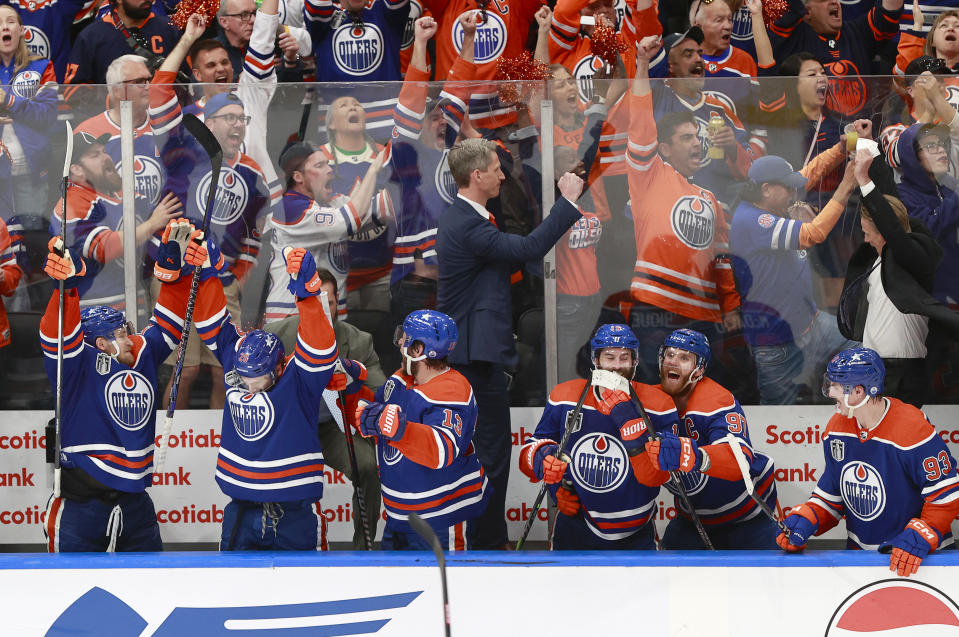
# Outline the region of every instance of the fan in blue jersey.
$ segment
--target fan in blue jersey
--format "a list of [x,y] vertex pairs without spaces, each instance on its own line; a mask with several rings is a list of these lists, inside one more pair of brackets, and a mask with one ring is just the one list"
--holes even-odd
[[279,336],[260,330],[242,334],[231,320],[220,280],[215,276],[201,285],[196,311],[197,331],[225,369],[226,403],[223,414],[221,445],[214,477],[223,492],[231,498],[224,511],[220,550],[305,550],[326,549],[325,524],[319,501],[323,493],[324,461],[317,429],[317,416],[323,392],[330,382],[338,356],[333,329],[318,296],[321,286],[312,255],[302,248],[285,248],[284,254],[291,279],[288,286],[297,299],[300,318],[295,349],[287,356]]
[[447,357],[456,344],[458,333],[456,324],[448,315],[432,310],[417,310],[406,316],[397,340],[404,363],[375,394],[375,402],[360,401],[355,411],[355,425],[363,437],[376,437],[383,500],[387,516],[382,541],[383,550],[430,550],[429,546],[408,524],[408,514],[414,511],[428,522],[445,548],[458,551],[469,549],[465,526],[484,510],[488,491],[487,479],[471,443],[477,417],[477,409],[471,386],[463,375],[449,367]]
[[[732,393],[703,374],[711,354],[708,340],[701,332],[681,328],[671,333],[660,348],[660,388],[673,400],[679,416],[679,426],[646,444],[646,453],[657,470],[676,472],[716,549],[752,549],[775,548],[778,527],[748,495],[741,470],[730,445],[737,444],[745,455],[756,495],[774,510],[778,504],[773,459],[752,448],[744,412]],[[703,549],[704,545],[691,519],[676,498],[677,515],[668,525],[663,537],[662,549]]]
[[[534,433],[526,440],[519,459],[520,469],[534,482],[545,480],[560,512],[556,518],[552,547],[559,550],[628,549],[655,549],[654,519],[659,486],[667,477],[665,473],[654,469],[643,449],[648,437],[647,429],[628,392],[630,382],[657,431],[672,430],[677,420],[676,409],[669,398],[653,386],[632,381],[638,361],[639,342],[630,327],[620,324],[608,324],[600,327],[590,342],[594,369],[612,372],[623,379],[622,383],[610,383],[594,373],[593,386],[587,390],[585,379],[576,379],[561,383],[554,388]],[[569,437],[566,454],[558,458],[558,443],[583,391],[587,392],[581,411],[582,423]]]
[[[180,342],[191,277],[180,275],[182,261],[202,265],[205,259],[186,246],[194,228],[185,220],[171,220],[165,230],[158,253],[165,267],[157,272],[163,283],[149,326],[137,335],[120,311],[106,306],[91,306],[81,310],[76,286],[87,271],[83,260],[63,248],[58,237],[51,240],[45,271],[54,279],[65,281],[66,292],[63,310],[63,352],[61,438],[61,496],[49,499],[44,528],[49,552],[151,551],[163,550],[153,502],[144,490],[152,484],[158,367]],[[57,381],[59,293],[54,292],[41,321],[40,333],[47,374],[54,387]]]
[[784,522],[790,533],[778,535],[777,543],[787,551],[801,551],[810,536],[825,533],[845,517],[848,548],[891,552],[890,569],[902,576],[913,575],[929,552],[954,544],[950,527],[959,512],[959,481],[955,460],[922,411],[895,398],[883,396],[885,371],[881,357],[872,349],[859,347],[842,351],[829,361],[823,383],[823,393],[836,402],[836,412],[829,421],[822,441],[826,468],[808,501],[792,509]]

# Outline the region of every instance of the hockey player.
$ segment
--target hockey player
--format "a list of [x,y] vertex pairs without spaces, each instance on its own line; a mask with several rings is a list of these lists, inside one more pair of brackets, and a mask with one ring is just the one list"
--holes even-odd
[[430,546],[412,530],[407,520],[409,513],[416,512],[428,522],[444,547],[451,551],[467,550],[465,525],[484,510],[488,490],[487,479],[471,443],[477,416],[477,408],[470,385],[463,375],[449,367],[446,358],[455,345],[458,336],[457,325],[448,315],[432,310],[418,310],[406,317],[397,343],[403,358],[403,364],[376,393],[375,402],[359,401],[355,413],[355,425],[363,436],[376,438],[383,498],[387,516],[382,541],[383,550],[429,550]]
[[809,536],[823,534],[845,517],[848,548],[891,552],[890,569],[902,577],[916,573],[922,561],[931,551],[953,544],[950,525],[959,513],[959,482],[955,460],[922,411],[895,398],[883,396],[885,370],[881,357],[872,349],[859,347],[842,351],[829,361],[823,382],[823,393],[836,402],[836,412],[829,421],[822,439],[825,469],[809,500],[791,510],[784,521],[789,533],[781,533],[776,541],[786,551],[802,551]]
[[[595,378],[590,389],[582,378],[558,384],[550,394],[549,401],[533,435],[528,438],[520,454],[519,467],[533,482],[545,479],[559,508],[554,529],[553,548],[563,550],[624,549],[654,549],[656,501],[660,485],[668,478],[667,474],[654,468],[643,450],[648,437],[646,426],[627,392],[600,386]],[[671,400],[655,387],[632,381],[638,360],[638,340],[630,328],[621,324],[605,324],[598,329],[590,343],[594,369],[614,372],[631,383],[657,431],[671,430],[677,421],[676,409]],[[570,435],[567,454],[557,459],[558,445],[571,414],[584,391],[588,392],[582,407],[582,425]]]
[[[660,369],[661,389],[672,398],[678,413],[679,426],[646,444],[646,452],[655,469],[680,472],[680,479],[713,545],[718,549],[756,549],[775,548],[777,526],[747,494],[742,473],[731,445],[738,445],[745,456],[756,495],[775,511],[777,499],[773,459],[752,448],[744,413],[737,399],[727,389],[703,375],[710,356],[709,343],[703,334],[689,329],[679,329],[670,334],[660,348]],[[676,498],[677,515],[668,525],[663,537],[662,549],[702,549],[703,544],[688,514]]]
[[[180,276],[183,253],[187,264],[203,264],[206,256],[188,241],[194,228],[185,220],[171,220],[162,234],[157,273],[164,282],[149,325],[141,334],[135,334],[121,311],[103,305],[80,309],[77,285],[86,273],[85,262],[67,248],[60,257],[54,249],[63,250],[58,237],[51,239],[45,270],[53,279],[65,281],[66,293],[64,306],[61,441],[61,496],[49,499],[44,528],[49,552],[150,551],[163,550],[153,503],[145,490],[152,481],[158,367],[180,341],[191,276]],[[40,332],[48,378],[56,386],[57,368],[59,294],[54,292],[41,321]]]
[[300,247],[284,250],[291,292],[297,297],[300,319],[296,349],[286,357],[279,337],[259,329],[243,335],[232,322],[219,281],[213,278],[200,293],[196,310],[198,332],[227,372],[223,378],[228,387],[223,415],[222,438],[215,475],[221,490],[231,498],[224,511],[220,550],[305,550],[326,549],[325,523],[319,503],[323,490],[324,461],[316,424],[322,393],[332,377],[337,356],[334,332],[317,297],[321,285],[312,255]]

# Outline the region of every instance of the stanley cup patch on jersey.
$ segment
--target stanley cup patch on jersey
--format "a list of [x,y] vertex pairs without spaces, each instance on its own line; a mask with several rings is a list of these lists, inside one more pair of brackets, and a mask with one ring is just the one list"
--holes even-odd
[[568,427],[572,433],[580,431],[582,424],[583,419],[583,415],[581,411],[576,417],[574,422],[573,419],[573,413],[575,413],[571,411],[566,413],[566,427]]
[[858,461],[849,463],[843,467],[840,477],[840,486],[842,498],[846,506],[848,512],[863,521],[870,521],[877,518],[883,511],[886,503],[886,494],[883,482],[880,474],[873,466],[864,462]]
[[96,370],[101,375],[105,375],[109,374],[112,368],[112,357],[105,353],[101,352],[97,354],[96,365]]
[[130,431],[136,431],[146,425],[154,411],[154,389],[150,382],[140,373],[132,370],[126,370],[113,376],[107,383],[104,390],[105,398],[108,409],[115,422],[123,428]]
[[591,433],[580,438],[572,449],[570,466],[577,485],[595,493],[605,493],[619,488],[632,472],[625,448],[618,439],[603,433]]
[[263,392],[248,392],[238,389],[231,389],[227,394],[226,398],[235,429],[241,438],[250,442],[258,440],[269,432],[274,422],[274,408],[267,394]]
[[391,377],[384,386],[384,393],[383,398],[384,402],[389,401],[391,395],[395,387],[395,382]]
[[839,462],[843,461],[844,457],[844,441],[836,439],[830,441],[830,452],[832,457],[835,461]]

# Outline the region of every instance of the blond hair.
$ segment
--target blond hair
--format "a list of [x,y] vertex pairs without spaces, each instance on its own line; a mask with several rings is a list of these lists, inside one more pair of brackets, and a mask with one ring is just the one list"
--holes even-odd
[[496,145],[493,141],[481,138],[471,138],[458,141],[449,152],[447,159],[451,174],[458,188],[465,188],[470,185],[471,175],[474,170],[485,170],[491,164],[496,153]]
[[938,57],[933,43],[933,39],[935,31],[944,19],[951,17],[959,18],[959,11],[955,10],[949,10],[943,12],[937,16],[932,26],[927,34],[923,52],[924,55],[934,57]]
[[21,26],[21,34],[14,56],[14,74],[24,69],[29,62],[42,59],[42,56],[30,56],[27,47],[22,28],[23,26],[22,20],[18,12],[11,5],[0,5],[0,10],[7,8],[13,12],[17,19],[18,24]]
[[[900,224],[906,232],[911,232],[908,212],[902,201],[896,197],[887,194],[883,197],[885,198]],[[873,215],[869,212],[867,207],[863,206],[860,213],[862,218],[874,224]]]

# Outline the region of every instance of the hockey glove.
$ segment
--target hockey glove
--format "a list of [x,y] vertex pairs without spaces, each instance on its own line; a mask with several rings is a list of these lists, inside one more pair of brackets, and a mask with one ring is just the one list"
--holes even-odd
[[603,388],[599,388],[599,399],[597,402],[597,409],[604,415],[610,415],[614,409],[621,404],[630,402],[630,395],[622,391]]
[[185,255],[185,260],[188,265],[201,268],[200,280],[204,281],[215,276],[224,269],[225,261],[218,246],[211,235],[205,238],[202,230],[195,230],[191,235]]
[[49,240],[48,245],[49,252],[44,270],[50,277],[56,280],[65,282],[65,287],[75,287],[77,283],[76,278],[84,276],[86,272],[86,264],[82,258],[72,256],[69,250],[64,248],[60,237],[54,237]]
[[531,478],[532,483],[544,479],[545,466],[545,459],[548,457],[554,457],[558,452],[558,446],[554,441],[546,442],[544,441],[537,444],[534,450],[532,461],[532,469],[535,479]]
[[283,255],[286,265],[286,271],[291,275],[291,280],[288,284],[288,290],[297,298],[305,298],[316,295],[319,291],[321,286],[321,281],[316,271],[315,260],[310,252],[302,248],[284,248]]
[[561,482],[567,470],[568,465],[571,460],[568,455],[563,454],[558,458],[553,455],[546,455],[542,462],[544,479],[545,483],[551,485]]
[[406,417],[398,405],[374,402],[370,403],[360,402],[354,416],[362,436],[367,437],[381,436],[389,440],[400,440],[404,436],[406,425]]
[[576,493],[561,486],[557,489],[556,496],[557,507],[562,514],[571,517],[576,516],[580,509],[580,501]]
[[351,394],[359,391],[367,377],[367,370],[360,362],[349,359],[339,358],[334,368],[335,370],[326,388],[333,391],[344,392]]
[[899,576],[908,576],[916,573],[922,561],[929,553],[937,548],[941,539],[940,533],[921,519],[913,517],[902,532],[880,545],[879,552],[884,553],[892,552],[890,563],[890,570],[898,573]]
[[805,504],[792,508],[783,521],[790,534],[780,533],[776,540],[779,547],[789,552],[798,552],[804,549],[809,537],[815,534],[819,527],[818,517],[813,508]]
[[160,244],[157,250],[156,261],[154,267],[154,275],[159,281],[171,283],[179,279],[183,265],[181,257],[187,250],[187,245],[194,230],[193,225],[186,219],[171,219],[161,235]]
[[657,439],[647,442],[646,451],[653,465],[660,470],[689,472],[694,470],[703,471],[709,466],[708,457],[691,438],[677,436],[670,432],[666,432]]

